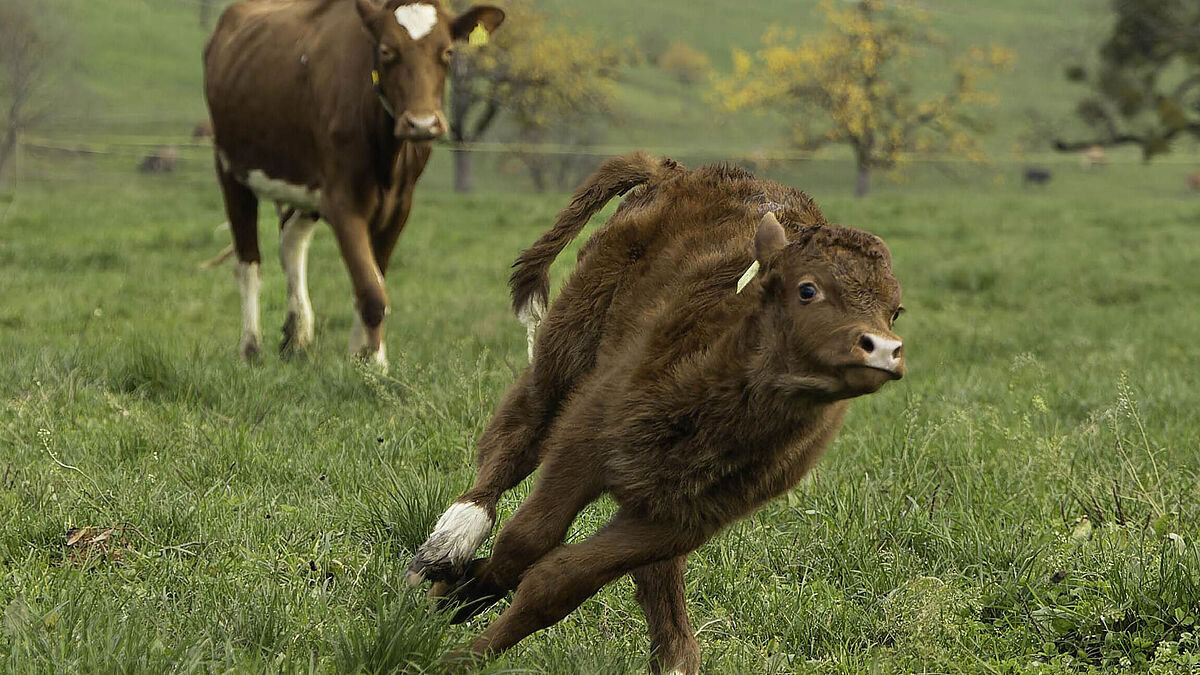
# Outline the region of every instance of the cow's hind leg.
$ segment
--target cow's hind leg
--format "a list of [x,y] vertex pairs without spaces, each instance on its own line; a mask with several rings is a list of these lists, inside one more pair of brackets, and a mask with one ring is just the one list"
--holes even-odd
[[233,238],[234,248],[238,261],[235,267],[235,276],[239,286],[242,308],[242,331],[239,350],[243,359],[248,362],[258,362],[261,358],[261,332],[259,320],[259,298],[261,278],[261,257],[258,244],[257,224],[258,216],[258,200],[255,194],[218,165],[217,173]]
[[280,261],[286,275],[288,292],[288,314],[282,330],[283,338],[280,344],[280,353],[286,355],[293,355],[304,352],[313,342],[315,325],[314,315],[308,293],[307,278],[307,266],[309,246],[317,224],[317,215],[298,210],[288,209],[283,211],[281,218]]
[[458,606],[452,622],[462,622],[482,612],[517,587],[524,573],[548,553],[561,545],[577,514],[601,493],[603,482],[595,467],[578,457],[559,454],[547,461],[528,496],[498,534],[491,557],[474,560],[461,579],[449,589],[442,601],[442,606]]
[[601,531],[582,543],[562,546],[544,556],[525,572],[515,593],[511,605],[470,647],[474,656],[490,656],[504,651],[534,632],[558,622],[608,583],[633,570],[688,554],[707,538],[708,533],[690,532],[674,524],[649,521],[621,510]]
[[700,663],[700,651],[688,616],[685,597],[684,573],[686,566],[686,556],[680,556],[668,560],[648,565],[636,569],[631,573],[637,586],[637,599],[643,610],[651,636],[651,672],[655,675],[698,675]]
[[[554,414],[551,401],[535,384],[532,369],[526,369],[506,394],[478,444],[478,469],[474,485],[454,502],[439,520],[433,532],[414,557],[407,574],[408,581],[414,585],[424,580],[452,583],[458,580],[466,566],[487,537],[495,521],[497,505],[502,494],[516,486],[536,468],[539,460],[539,448]],[[435,595],[447,589],[437,588]]]

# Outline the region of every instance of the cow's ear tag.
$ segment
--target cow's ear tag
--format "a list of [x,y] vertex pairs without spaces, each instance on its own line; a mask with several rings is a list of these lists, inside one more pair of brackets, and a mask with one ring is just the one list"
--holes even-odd
[[470,32],[468,39],[468,44],[471,46],[483,46],[488,44],[490,36],[487,29],[481,24],[477,24],[475,28]]
[[371,75],[372,83],[377,86],[379,85],[380,81],[380,76],[378,70],[372,70]]
[[755,277],[760,269],[760,263],[756,259],[747,269],[739,279],[736,288],[736,294],[740,294],[744,289]]

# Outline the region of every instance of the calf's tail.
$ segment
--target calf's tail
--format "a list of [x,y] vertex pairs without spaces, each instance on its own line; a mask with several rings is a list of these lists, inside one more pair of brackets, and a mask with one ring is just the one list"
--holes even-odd
[[585,181],[577,188],[571,203],[558,214],[555,224],[517,258],[509,281],[514,309],[519,320],[527,327],[530,355],[532,360],[532,346],[537,327],[545,313],[549,294],[549,268],[558,255],[580,232],[592,216],[600,210],[613,198],[626,193],[633,188],[679,170],[679,165],[671,159],[653,157],[644,153],[635,153],[608,159]]

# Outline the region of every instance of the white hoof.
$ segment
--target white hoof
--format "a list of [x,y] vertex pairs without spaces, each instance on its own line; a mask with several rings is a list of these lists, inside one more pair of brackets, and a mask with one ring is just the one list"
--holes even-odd
[[405,576],[410,585],[415,586],[426,580],[456,580],[490,533],[493,521],[487,510],[473,503],[454,503],[439,519],[432,534],[418,550]]

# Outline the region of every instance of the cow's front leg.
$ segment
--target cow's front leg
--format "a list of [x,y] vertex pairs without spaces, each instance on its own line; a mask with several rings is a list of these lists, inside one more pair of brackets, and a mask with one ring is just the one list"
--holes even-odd
[[698,675],[700,663],[700,651],[687,612],[685,593],[684,573],[686,566],[686,556],[680,556],[672,559],[635,569],[632,574],[637,586],[637,599],[646,617],[651,639],[651,672],[655,675]]
[[280,354],[289,355],[304,353],[314,340],[315,320],[307,287],[307,266],[309,246],[317,224],[317,219],[311,214],[292,209],[282,222],[279,254],[281,263],[287,277],[288,313],[282,330],[283,338],[280,344]]
[[383,277],[373,254],[366,218],[355,212],[344,213],[333,223],[341,254],[353,283],[356,313],[350,335],[349,350],[351,355],[366,360],[386,372],[387,362],[383,338],[383,321],[389,309]]

